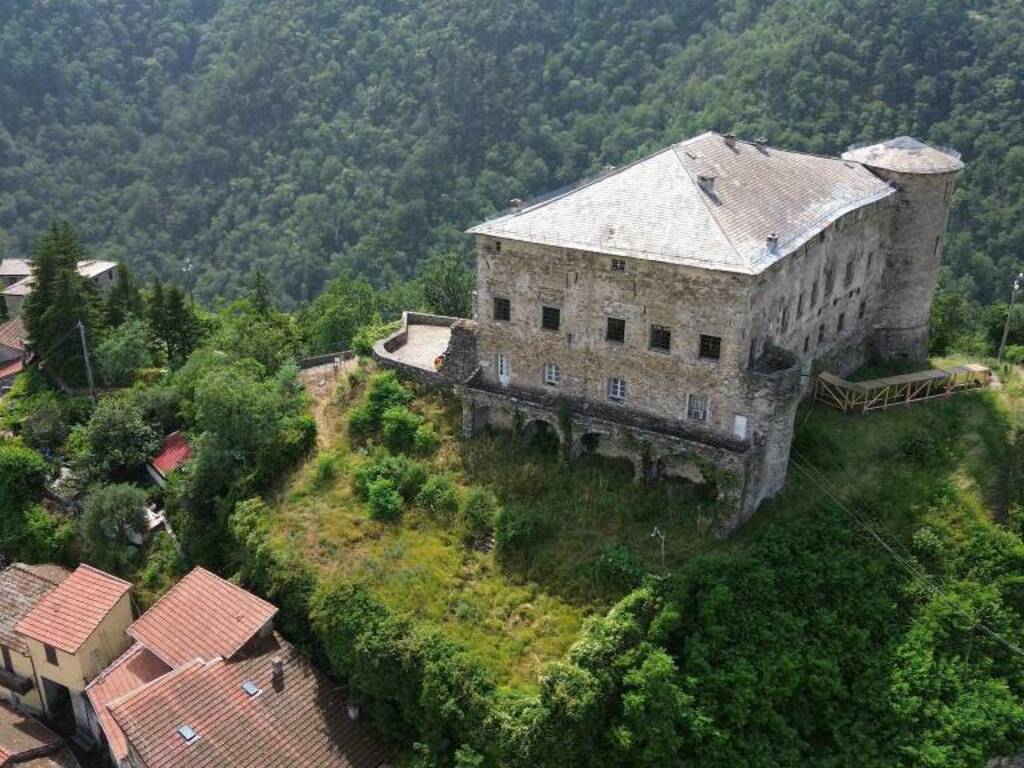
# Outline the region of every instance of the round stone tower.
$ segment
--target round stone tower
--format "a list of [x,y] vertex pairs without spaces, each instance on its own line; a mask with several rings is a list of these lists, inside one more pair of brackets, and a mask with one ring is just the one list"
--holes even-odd
[[882,143],[851,149],[842,155],[843,159],[860,163],[897,188],[896,205],[889,237],[888,253],[879,254],[885,261],[883,283],[884,291],[875,320],[877,353],[884,359],[903,360],[923,360],[926,356],[931,304],[937,281],[943,239],[946,229],[955,177],[965,167],[956,151],[932,147],[910,137],[900,137]]

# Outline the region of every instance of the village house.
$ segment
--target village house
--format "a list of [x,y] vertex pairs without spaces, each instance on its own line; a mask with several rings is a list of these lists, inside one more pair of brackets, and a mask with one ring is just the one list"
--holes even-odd
[[[3,297],[7,308],[8,317],[15,318],[20,316],[25,299],[31,294],[33,289],[32,262],[28,260],[9,258],[0,262],[0,283],[7,285],[0,293]],[[98,260],[83,260],[78,263],[77,270],[80,275],[92,281],[105,297],[118,280],[117,262]]]
[[477,281],[473,322],[415,317],[374,351],[381,362],[425,378],[417,359],[439,354],[440,377],[457,386],[463,402],[465,434],[491,427],[553,433],[572,458],[588,451],[631,460],[637,480],[668,474],[707,485],[729,510],[721,528],[731,530],[784,485],[796,408],[816,371],[849,372],[870,359],[923,360],[931,305],[955,177],[963,166],[957,154],[904,137],[829,157],[789,151],[710,132],[672,146],[557,195],[513,210],[469,230],[476,240]]
[[[83,564],[44,592],[14,626],[13,637],[20,646],[20,661],[14,665],[23,677],[31,669],[33,690],[20,695],[20,702],[33,711],[40,711],[49,719],[57,721],[72,719],[76,728],[84,732],[92,731],[94,724],[85,693],[87,685],[130,646],[130,639],[125,632],[133,618],[129,583]],[[52,566],[30,568],[35,575],[55,582],[59,571]],[[22,575],[8,575],[10,570],[23,571],[28,566],[13,566],[3,573],[4,578],[25,580]]]
[[238,768],[256,766],[263,768],[383,768],[391,752],[357,727],[358,707],[345,699],[341,691],[273,630],[276,607],[199,567],[186,576],[127,630],[136,643],[88,686],[88,697],[96,717],[96,736],[106,742],[113,762],[119,768]]
[[15,376],[23,370],[28,358],[27,333],[23,321],[19,318],[0,323],[0,395],[9,388]]

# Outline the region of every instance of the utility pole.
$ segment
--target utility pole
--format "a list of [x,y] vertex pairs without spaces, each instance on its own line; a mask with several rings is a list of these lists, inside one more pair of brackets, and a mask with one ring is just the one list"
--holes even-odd
[[997,359],[1001,361],[1007,344],[1008,337],[1011,319],[1017,293],[1021,286],[1022,281],[1024,281],[1024,272],[1021,272],[1014,281],[1012,292],[1003,334],[1000,346],[998,352]]
[[92,367],[87,343],[86,332],[84,324],[79,319],[77,325],[79,332],[86,369],[87,377],[91,397],[95,403],[96,399],[96,395]]

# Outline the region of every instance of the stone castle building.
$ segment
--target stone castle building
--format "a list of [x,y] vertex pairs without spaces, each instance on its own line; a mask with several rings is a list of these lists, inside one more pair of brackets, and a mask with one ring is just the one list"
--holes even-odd
[[850,151],[838,159],[789,151],[706,132],[560,194],[474,227],[478,273],[474,324],[455,323],[443,373],[459,386],[464,405],[464,430],[470,434],[486,426],[554,431],[572,456],[588,450],[632,460],[638,479],[665,473],[712,484],[729,511],[724,527],[733,528],[784,485],[797,404],[818,369],[846,373],[873,357],[914,360],[925,358],[930,310],[954,180],[963,166],[955,152],[930,147],[906,137]]

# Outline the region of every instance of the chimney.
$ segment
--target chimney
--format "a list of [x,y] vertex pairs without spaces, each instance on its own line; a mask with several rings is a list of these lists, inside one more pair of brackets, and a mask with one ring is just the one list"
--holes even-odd
[[276,683],[282,680],[284,675],[284,663],[281,657],[274,656],[271,661],[271,666],[273,678]]
[[725,134],[723,138],[726,145],[730,148],[734,148],[736,144],[736,136],[731,132]]
[[771,251],[773,251],[777,248],[778,244],[778,236],[776,232],[772,232],[766,239],[767,248]]
[[699,174],[697,178],[699,185],[704,192],[710,195],[714,194],[715,178],[713,175],[707,174]]
[[766,137],[761,136],[755,139],[755,143],[759,148],[763,148],[767,147],[768,141]]
[[360,705],[354,701],[350,701],[347,705],[347,713],[350,720],[354,722],[358,720],[360,715]]
[[522,199],[518,198],[512,198],[509,202],[511,207],[516,210],[518,210],[522,208],[523,203]]

